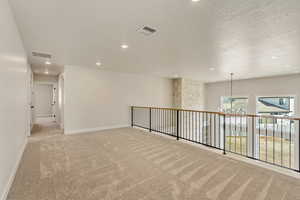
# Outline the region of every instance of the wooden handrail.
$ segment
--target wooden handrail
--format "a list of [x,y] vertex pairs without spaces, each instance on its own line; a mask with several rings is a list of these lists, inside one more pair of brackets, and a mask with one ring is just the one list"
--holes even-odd
[[155,109],[168,110],[179,111],[194,112],[203,113],[214,114],[231,117],[244,117],[261,118],[278,119],[295,120],[299,120],[300,122],[300,118],[294,117],[285,117],[275,116],[263,115],[245,114],[235,114],[219,112],[206,111],[194,110],[185,109],[175,108],[169,108],[155,107],[137,106],[131,106],[132,108],[149,109]]

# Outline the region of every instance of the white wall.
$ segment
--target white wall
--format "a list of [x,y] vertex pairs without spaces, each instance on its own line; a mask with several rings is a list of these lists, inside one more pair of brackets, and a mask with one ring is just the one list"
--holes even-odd
[[70,66],[66,66],[64,74],[65,98],[65,112],[64,117],[66,134],[71,133],[115,127],[126,126],[130,125],[130,105],[145,106],[164,106],[168,107],[172,106],[172,81],[168,79],[156,78],[146,76],[123,74],[105,71],[94,68],[90,68]]
[[[249,98],[248,113],[252,114],[256,114],[256,96],[272,96],[276,95],[280,96],[285,95],[296,95],[296,113],[299,117],[300,113],[300,75],[298,74],[296,75],[292,75],[275,77],[261,78],[245,80],[238,80],[233,82],[233,96],[246,96]],[[221,96],[230,96],[230,82],[218,82],[216,83],[209,83],[205,84],[206,101],[205,102],[206,106],[206,110],[213,111],[217,111],[220,106],[220,100]]]
[[12,183],[14,174],[17,168],[19,160],[21,156],[26,143],[26,133],[29,129],[28,124],[29,109],[28,108],[29,104],[27,95],[28,92],[27,87],[29,87],[28,78],[28,67],[24,50],[14,19],[7,0],[0,0],[0,25],[1,29],[0,34],[0,109],[0,199],[4,200],[5,199],[11,183]]

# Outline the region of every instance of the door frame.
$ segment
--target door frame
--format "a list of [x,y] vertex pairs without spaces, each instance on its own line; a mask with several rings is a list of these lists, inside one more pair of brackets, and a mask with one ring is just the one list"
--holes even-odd
[[27,115],[27,128],[26,132],[27,136],[29,136],[31,135],[32,127],[33,129],[34,119],[33,114],[34,110],[33,101],[34,83],[34,79],[33,77],[34,75],[30,66],[28,66],[27,71],[27,104],[28,102],[27,107],[28,110]]

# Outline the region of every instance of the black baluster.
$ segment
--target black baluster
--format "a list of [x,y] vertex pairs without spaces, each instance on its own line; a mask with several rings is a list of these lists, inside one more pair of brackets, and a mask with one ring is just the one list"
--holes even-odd
[[176,132],[177,140],[179,140],[179,110],[177,110],[176,113],[176,121],[177,119],[176,126]]
[[133,109],[134,109],[132,105],[131,108],[131,126],[132,128],[134,124],[133,119],[134,121],[133,116],[134,118]]
[[149,131],[152,132],[152,112],[151,114],[152,110],[150,106],[149,111]]
[[224,120],[223,125],[223,153],[225,156],[226,152],[226,115],[223,115]]

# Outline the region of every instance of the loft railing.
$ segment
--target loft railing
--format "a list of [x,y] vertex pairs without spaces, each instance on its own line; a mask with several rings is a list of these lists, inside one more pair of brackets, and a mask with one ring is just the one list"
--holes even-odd
[[299,137],[300,118],[267,116],[259,115],[252,115],[230,114],[218,112],[213,112],[167,108],[143,107],[131,106],[131,126],[138,127],[168,135],[174,137],[178,140],[181,139],[200,144],[220,150],[225,154],[229,152],[241,155],[253,159],[261,161],[285,168],[291,169],[300,172],[300,153]]

